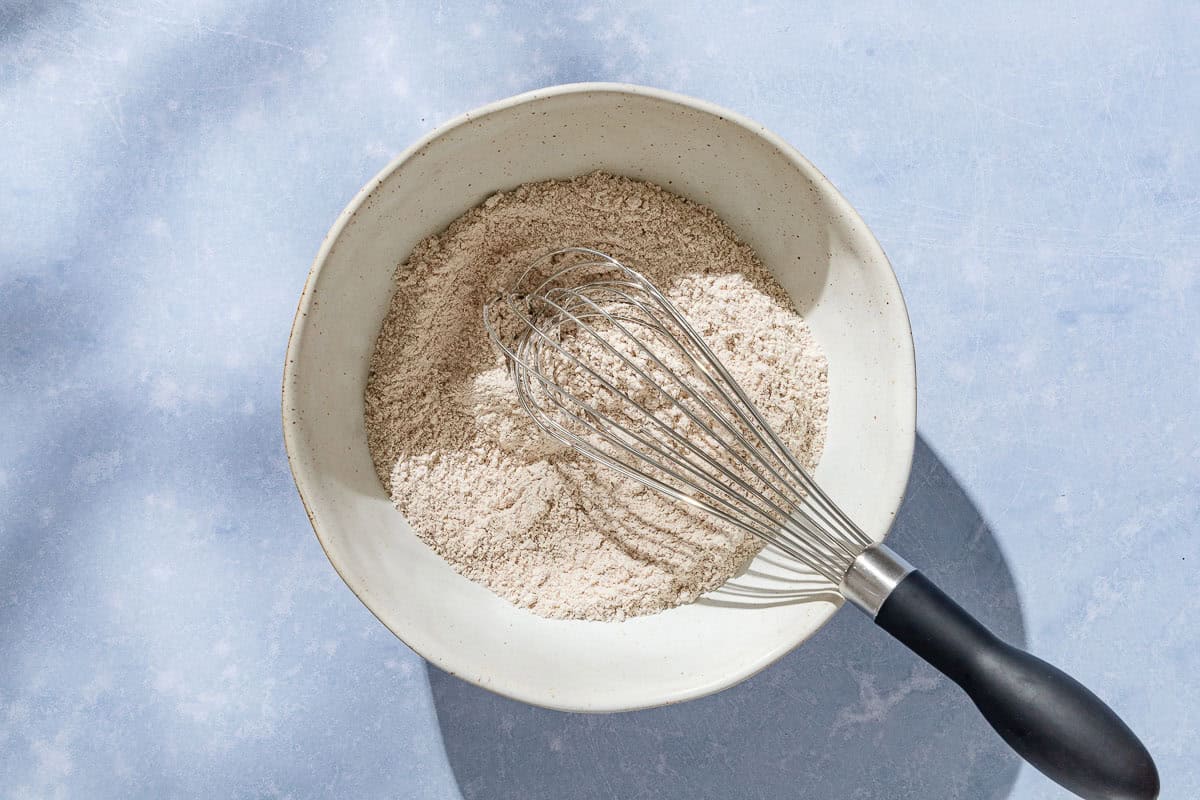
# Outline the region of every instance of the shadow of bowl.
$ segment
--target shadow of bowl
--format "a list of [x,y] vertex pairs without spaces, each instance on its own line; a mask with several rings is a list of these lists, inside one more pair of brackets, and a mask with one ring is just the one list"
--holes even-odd
[[[716,695],[669,707],[612,715],[569,714],[537,708],[500,697],[429,666],[430,684],[448,758],[464,798],[656,798],[766,798],[787,797],[996,800],[1008,796],[1020,764],[958,688],[879,630],[858,611],[845,608],[807,643],[748,681]],[[935,453],[919,436],[907,494],[888,541],[997,633],[1018,646],[1026,642],[1015,584],[990,529],[969,497]]]

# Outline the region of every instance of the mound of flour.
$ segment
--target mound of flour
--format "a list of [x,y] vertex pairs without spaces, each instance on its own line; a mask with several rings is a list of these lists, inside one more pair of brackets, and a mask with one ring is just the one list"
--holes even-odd
[[365,394],[365,416],[371,454],[381,481],[418,536],[461,573],[514,603],[543,616],[609,620],[650,613],[691,601],[733,576],[760,549],[758,540],[677,504],[574,453],[543,435],[522,412],[500,357],[492,350],[481,321],[482,306],[500,289],[509,287],[529,263],[548,250],[569,245],[589,246],[609,253],[641,271],[674,301],[805,464],[814,467],[824,444],[827,395],[825,359],[786,295],[756,257],[713,212],[654,185],[600,172],[568,180],[528,184],[492,197],[416,247],[396,272],[396,291],[376,344]]

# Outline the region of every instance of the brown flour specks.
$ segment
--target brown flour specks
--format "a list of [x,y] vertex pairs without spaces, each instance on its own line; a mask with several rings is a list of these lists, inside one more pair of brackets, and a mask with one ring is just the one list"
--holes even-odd
[[823,447],[827,406],[825,359],[787,297],[754,254],[711,211],[653,185],[597,172],[570,180],[530,184],[494,196],[418,246],[397,272],[395,295],[377,341],[364,399],[369,445],[379,477],[418,535],[461,573],[515,603],[543,616],[606,620],[651,613],[690,601],[729,579],[759,549],[757,539],[719,525],[589,461],[542,435],[519,407],[500,358],[491,348],[481,322],[482,305],[498,291],[509,286],[532,260],[549,250],[568,245],[588,246],[608,252],[642,272],[676,303],[804,462],[814,467]]

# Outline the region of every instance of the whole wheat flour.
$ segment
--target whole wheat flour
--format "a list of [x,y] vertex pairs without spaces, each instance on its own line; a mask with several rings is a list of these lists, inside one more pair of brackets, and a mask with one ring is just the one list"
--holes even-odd
[[759,540],[680,505],[573,452],[543,435],[521,410],[500,356],[492,349],[481,322],[481,308],[496,292],[511,285],[529,263],[549,250],[572,244],[605,251],[645,274],[680,308],[802,461],[813,468],[823,448],[827,407],[826,361],[789,299],[754,254],[712,211],[654,185],[602,173],[528,185],[496,195],[417,246],[396,272],[396,292],[378,338],[365,394],[365,416],[371,454],[381,481],[418,536],[461,573],[514,603],[543,616],[607,620],[652,613],[691,601],[732,577],[759,550]]

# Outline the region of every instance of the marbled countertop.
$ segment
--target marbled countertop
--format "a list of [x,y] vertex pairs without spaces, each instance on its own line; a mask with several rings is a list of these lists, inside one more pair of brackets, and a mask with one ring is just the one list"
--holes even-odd
[[62,4],[16,1],[0,6],[0,758],[0,796],[18,798],[242,797],[559,798],[1051,798],[1065,795],[1009,754],[954,688],[850,610],[780,663],[732,691],[667,709],[592,718],[539,710],[495,697],[430,668],[375,621],[326,563],[290,480],[281,442],[278,402],[283,353],[296,300],[319,241],[347,200],[394,155],[441,120],[488,101],[547,84],[602,79],[651,84],[706,98],[759,119],[809,156],[859,209],[892,258],[909,305],[918,352],[920,440],[909,495],[893,537],[902,549],[996,627],[1074,673],[1120,710],[1158,758],[1166,798],[1200,797],[1200,607],[1193,577],[1200,562],[1200,62],[1198,6],[1110,3],[1069,8],[1041,1],[990,11],[949,3],[925,9],[664,2],[506,5],[130,1]]

